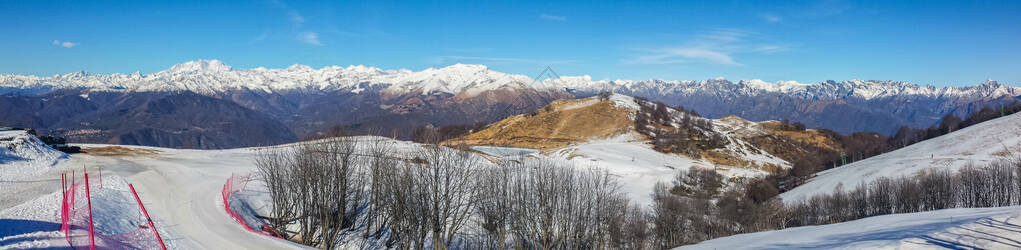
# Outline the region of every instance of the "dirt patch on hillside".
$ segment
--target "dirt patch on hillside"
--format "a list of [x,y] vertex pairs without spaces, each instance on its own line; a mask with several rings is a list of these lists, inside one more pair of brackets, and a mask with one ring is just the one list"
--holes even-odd
[[83,149],[88,155],[101,156],[139,156],[150,157],[158,155],[161,151],[153,149],[133,148],[124,147],[118,146],[107,146],[101,147],[87,148]]
[[792,130],[784,129],[784,125],[782,122],[774,121],[759,122],[758,124],[763,128],[774,134],[786,137],[792,140],[816,146],[821,148],[839,152],[843,150],[834,139],[819,131],[810,129],[804,130]]
[[740,157],[732,156],[728,151],[712,150],[706,150],[701,152],[702,157],[712,163],[718,165],[730,166],[734,167],[752,169],[756,169],[768,172],[769,173],[775,173],[781,170],[781,167],[770,163],[762,163],[751,161]]
[[628,132],[633,123],[627,110],[616,106],[613,101],[594,101],[590,99],[558,100],[545,107],[525,115],[513,116],[496,123],[487,128],[460,138],[445,141],[443,145],[489,145],[528,148],[544,150],[561,148],[574,143],[584,142],[589,140],[610,137]]

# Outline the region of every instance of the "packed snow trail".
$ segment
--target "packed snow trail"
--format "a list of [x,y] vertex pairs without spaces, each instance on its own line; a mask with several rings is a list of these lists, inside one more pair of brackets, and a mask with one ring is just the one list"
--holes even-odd
[[224,183],[233,172],[244,173],[255,171],[254,165],[251,161],[254,149],[216,150],[209,151],[197,150],[179,150],[156,148],[146,148],[162,152],[153,156],[74,156],[87,159],[95,164],[104,166],[104,171],[122,176],[135,186],[147,208],[154,217],[173,231],[180,238],[174,239],[178,245],[187,248],[210,249],[269,249],[302,248],[301,245],[248,232],[224,212],[220,191]]
[[1021,206],[990,208],[959,208],[916,213],[884,215],[846,222],[826,225],[797,227],[781,230],[735,235],[702,242],[694,245],[684,246],[678,249],[865,249],[1021,249]]

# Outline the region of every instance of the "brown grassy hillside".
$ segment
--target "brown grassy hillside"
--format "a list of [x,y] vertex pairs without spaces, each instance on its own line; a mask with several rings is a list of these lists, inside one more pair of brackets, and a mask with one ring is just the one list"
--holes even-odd
[[837,140],[830,135],[817,130],[807,129],[798,129],[793,125],[777,121],[752,122],[736,116],[727,116],[720,119],[722,123],[733,125],[731,130],[727,131],[730,135],[735,136],[750,143],[760,149],[789,162],[794,162],[804,158],[809,154],[818,152],[813,147],[832,152],[841,152],[841,147]]
[[543,108],[524,115],[513,116],[496,123],[482,130],[460,138],[445,141],[443,145],[495,145],[539,149],[550,149],[561,148],[570,144],[587,141],[593,139],[604,138],[626,133],[633,124],[626,109],[616,106],[613,101],[588,98],[575,100],[557,100]]
[[843,151],[835,139],[817,130],[811,129],[800,130],[788,128],[787,124],[777,121],[766,121],[757,123],[763,128],[775,134],[783,136],[799,142],[805,143],[826,149],[836,151]]

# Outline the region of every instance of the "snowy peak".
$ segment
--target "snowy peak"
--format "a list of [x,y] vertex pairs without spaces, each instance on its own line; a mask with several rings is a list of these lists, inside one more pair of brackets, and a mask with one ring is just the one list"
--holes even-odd
[[286,68],[286,70],[291,71],[311,71],[314,69],[310,67],[310,66],[298,64],[294,64]]
[[750,80],[742,80],[737,83],[740,85],[745,86],[749,88],[758,89],[771,92],[780,92],[803,91],[807,86],[811,86],[808,84],[803,84],[796,81],[780,81],[773,83],[769,83],[759,79],[752,79]]
[[346,71],[354,73],[369,74],[380,74],[384,73],[384,71],[378,68],[374,67],[369,67],[362,65],[351,65],[343,69]]
[[991,79],[988,79],[988,80],[981,84],[980,86],[981,86],[989,88],[998,88],[1002,86],[1004,86],[1003,85]]
[[456,63],[456,64],[441,68],[438,70],[445,71],[475,72],[484,71],[488,71],[489,67],[484,65],[474,64],[468,64]]
[[198,73],[202,72],[206,73],[227,72],[232,70],[232,67],[229,66],[216,59],[208,60],[199,59],[201,60],[190,61],[185,63],[179,64],[173,66],[165,72],[176,73]]
[[[418,72],[408,72],[404,74],[394,75],[388,79],[392,85],[391,90],[408,92],[419,91],[423,94],[429,94],[435,92],[443,92],[455,94],[465,92],[469,95],[474,95],[487,90],[523,87],[532,80],[524,75],[515,75],[494,71],[483,65],[463,64],[456,64],[442,68],[431,68]],[[544,89],[538,86],[528,86],[534,89]]]
[[506,89],[528,89],[540,91],[569,91],[584,96],[609,91],[638,96],[673,96],[682,97],[697,94],[708,94],[714,96],[753,96],[771,93],[780,93],[811,100],[825,100],[845,98],[871,99],[909,95],[940,98],[944,97],[995,98],[1021,95],[1019,88],[1001,84],[991,80],[976,86],[938,88],[895,81],[852,80],[848,81],[827,81],[815,84],[807,84],[790,81],[767,82],[757,79],[734,81],[718,78],[698,81],[636,80],[594,80],[589,76],[542,77],[538,82],[530,76],[498,72],[484,65],[470,64],[456,64],[445,67],[413,71],[404,69],[386,70],[361,65],[344,67],[333,66],[317,69],[304,65],[297,64],[281,69],[234,69],[220,61],[214,59],[192,61],[175,65],[169,69],[152,74],[90,74],[82,72],[46,77],[15,75],[0,75],[0,93],[41,93],[61,89],[82,89],[116,91],[177,91],[186,90],[209,95],[240,89],[261,90],[267,92],[299,90],[304,91],[348,91],[359,94],[367,84],[390,92],[427,94],[438,92],[473,95],[489,90]]

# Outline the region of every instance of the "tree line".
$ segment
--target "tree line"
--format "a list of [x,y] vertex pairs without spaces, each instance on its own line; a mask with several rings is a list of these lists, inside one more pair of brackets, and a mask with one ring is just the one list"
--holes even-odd
[[926,128],[912,128],[905,126],[900,127],[896,134],[890,138],[890,143],[898,148],[903,147],[925,140],[946,134],[986,121],[1001,117],[1001,116],[1010,115],[1021,111],[1021,103],[1015,102],[1008,105],[1004,105],[1000,107],[984,107],[977,111],[972,113],[966,118],[962,119],[952,114],[948,114],[943,117],[940,124]]
[[654,235],[663,242],[662,246],[673,246],[691,244],[710,239],[738,234],[781,229],[792,227],[836,223],[889,214],[921,212],[943,209],[993,207],[1021,205],[1021,155],[1011,159],[1005,159],[982,166],[967,166],[957,171],[942,169],[925,171],[914,175],[893,178],[883,177],[867,183],[862,183],[849,190],[839,187],[832,193],[822,194],[795,201],[785,203],[776,195],[780,192],[767,180],[761,178],[742,183],[724,184],[720,175],[713,170],[693,168],[677,175],[671,188],[662,183],[655,188],[651,215]]
[[356,138],[333,138],[261,153],[256,160],[260,176],[267,186],[273,206],[267,218],[270,226],[290,240],[314,247],[329,249],[340,246],[341,238],[354,235],[388,248],[421,249],[663,249],[731,235],[800,226],[834,223],[887,214],[918,212],[949,208],[1021,205],[1021,158],[978,167],[970,166],[957,171],[934,170],[900,178],[881,178],[846,191],[842,187],[830,194],[824,194],[786,204],[778,198],[779,191],[768,177],[728,183],[722,175],[710,169],[692,168],[677,174],[671,185],[659,182],[653,190],[651,204],[642,205],[632,202],[621,189],[615,177],[601,170],[576,166],[567,161],[530,157],[489,160],[469,151],[433,145],[410,150],[397,148],[391,140]]
[[[926,128],[911,128],[903,125],[894,136],[890,137],[874,132],[860,132],[844,135],[828,129],[821,128],[817,130],[840,146],[842,152],[824,148],[803,142],[797,142],[806,153],[795,159],[788,159],[793,167],[787,172],[779,173],[770,180],[776,180],[776,185],[783,191],[792,189],[812,177],[815,173],[840,166],[844,164],[862,160],[870,157],[889,152],[929,139],[944,135],[983,122],[1021,111],[1021,103],[1014,103],[1000,107],[985,107],[971,114],[966,118],[962,119],[952,114],[945,115],[939,124]],[[785,120],[780,123],[780,128],[793,131],[806,129],[802,124]]]
[[601,170],[576,166],[567,161],[545,158],[523,157],[491,161],[469,151],[429,144],[413,150],[397,148],[391,140],[341,137],[302,143],[292,148],[268,149],[257,156],[256,162],[261,180],[265,182],[272,204],[271,212],[265,216],[270,227],[288,239],[305,245],[327,249],[339,248],[342,239],[353,234],[368,241],[381,242],[382,247],[406,249],[658,249],[673,246],[656,236],[666,225],[654,226],[655,217],[648,207],[633,203],[621,190],[616,178]]
[[868,183],[862,183],[846,191],[840,186],[834,193],[817,195],[804,200],[791,203],[787,209],[790,216],[784,226],[792,226],[815,225],[843,222],[867,217],[900,213],[910,213],[952,208],[973,208],[1021,205],[1021,158],[997,161],[984,166],[969,165],[955,172],[947,169],[931,170],[919,173],[915,176],[906,176],[898,178],[882,177]]

